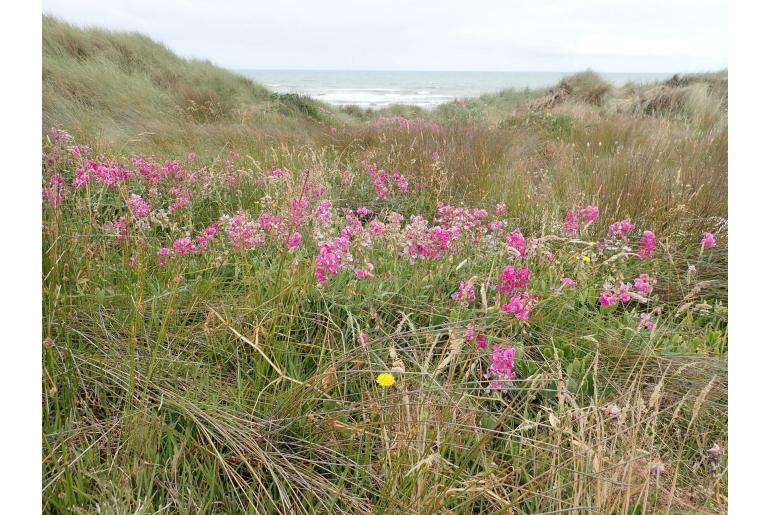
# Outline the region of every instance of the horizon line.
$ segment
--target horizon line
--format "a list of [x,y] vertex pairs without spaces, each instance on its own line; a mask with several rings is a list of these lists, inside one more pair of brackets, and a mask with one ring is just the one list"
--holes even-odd
[[596,73],[617,74],[688,74],[711,73],[719,73],[728,71],[728,66],[706,70],[676,71],[606,71],[595,69],[590,67],[578,70],[447,70],[425,69],[356,69],[334,68],[257,68],[225,67],[233,71],[292,71],[315,72],[418,72],[443,73],[551,73],[555,74],[560,73],[580,73],[588,71],[592,71]]

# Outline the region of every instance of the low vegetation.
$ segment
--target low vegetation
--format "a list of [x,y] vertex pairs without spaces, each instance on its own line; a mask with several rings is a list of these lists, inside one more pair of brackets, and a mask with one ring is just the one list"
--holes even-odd
[[727,506],[727,74],[672,78],[668,83],[612,87],[590,72],[573,76],[547,91],[510,91],[450,103],[430,112],[402,105],[379,111],[335,108],[301,96],[276,94],[208,63],[182,60],[143,36],[79,29],[46,17],[44,24],[42,459],[45,512],[537,513],[573,510],[603,513],[724,512]]

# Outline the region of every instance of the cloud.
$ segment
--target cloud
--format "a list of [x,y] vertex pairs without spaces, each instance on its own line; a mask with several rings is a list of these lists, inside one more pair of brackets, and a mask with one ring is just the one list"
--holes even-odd
[[185,57],[205,58],[223,66],[240,69],[404,69],[453,70],[572,71],[589,67],[602,71],[635,71],[688,72],[727,67],[727,0],[628,0],[623,2],[602,0],[477,1],[473,3],[429,0],[401,0],[358,2],[349,0],[263,2],[250,0],[222,0],[215,2],[195,0],[133,0],[43,0],[43,11],[77,24],[143,32]]

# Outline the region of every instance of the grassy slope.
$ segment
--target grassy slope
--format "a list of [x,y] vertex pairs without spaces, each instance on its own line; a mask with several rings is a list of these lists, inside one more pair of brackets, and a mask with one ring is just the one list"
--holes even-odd
[[140,34],[113,32],[96,29],[81,29],[49,17],[43,17],[43,125],[74,130],[78,136],[100,144],[103,148],[148,149],[177,152],[194,146],[202,152],[221,143],[238,144],[255,137],[303,140],[316,131],[319,124],[333,119],[334,115],[326,106],[306,98],[289,95],[272,95],[263,87],[246,78],[214,66],[209,62],[179,58],[162,45]]
[[[587,505],[602,513],[652,510],[723,511],[726,505],[726,458],[710,474],[707,450],[715,443],[726,447],[727,272],[726,183],[727,159],[726,76],[697,77],[685,84],[608,88],[590,73],[568,79],[570,94],[545,108],[548,91],[505,92],[450,104],[428,114],[403,105],[379,113],[336,109],[299,98],[270,96],[262,87],[205,63],[183,61],[144,37],[81,29],[44,19],[44,125],[67,129],[82,143],[129,166],[129,153],[155,153],[199,174],[181,186],[192,190],[190,206],[167,215],[163,211],[175,198],[171,176],[154,186],[136,177],[111,190],[92,180],[87,190],[67,188],[61,206],[44,210],[43,499],[45,511],[181,512],[293,511],[399,512],[542,512]],[[460,280],[493,278],[512,257],[500,242],[489,249],[464,239],[450,259],[412,263],[399,255],[397,242],[380,241],[370,248],[355,245],[354,254],[375,264],[376,279],[356,282],[348,269],[319,289],[313,275],[315,218],[300,225],[304,245],[290,253],[277,237],[250,252],[232,252],[219,236],[207,252],[159,267],[156,250],[243,207],[254,217],[265,210],[288,217],[290,197],[303,194],[305,182],[324,186],[335,207],[367,205],[383,220],[392,212],[431,216],[440,200],[492,209],[497,201],[510,206],[502,220],[529,236],[558,236],[562,216],[576,204],[597,203],[603,215],[574,242],[552,239],[521,262],[533,270],[532,290],[542,298],[527,324],[501,315],[491,292],[465,310],[449,298]],[[501,395],[482,389],[487,355],[457,341],[472,320],[492,342],[516,345],[517,388]],[[655,229],[660,242],[654,261],[607,257],[588,244],[605,238],[607,223],[629,216],[639,227]],[[599,309],[595,300],[607,278],[631,280],[644,271],[659,280],[649,304]],[[406,174],[412,192],[377,200],[361,165],[362,159]],[[68,186],[81,162],[69,156],[69,142],[53,144],[45,137],[46,156],[62,148],[56,162],[44,164],[44,180],[60,172]],[[419,116],[441,123],[439,129],[400,129],[367,123],[381,114]],[[147,225],[131,217],[127,205],[130,192],[149,200],[154,214]],[[373,381],[378,371],[403,369],[393,390],[381,390]],[[124,242],[103,225],[126,216],[130,233]],[[717,232],[718,248],[702,252],[698,244],[702,230]],[[659,326],[652,332],[636,328],[640,312],[653,312]],[[550,290],[563,275],[576,278],[578,289]],[[263,176],[275,164],[289,173],[279,180]],[[359,349],[361,330],[372,337],[370,352]],[[666,468],[657,480],[649,472],[659,462]],[[622,423],[612,421],[613,406],[620,408]],[[186,162],[187,151],[199,153],[197,162]],[[349,169],[354,183],[342,184]]]

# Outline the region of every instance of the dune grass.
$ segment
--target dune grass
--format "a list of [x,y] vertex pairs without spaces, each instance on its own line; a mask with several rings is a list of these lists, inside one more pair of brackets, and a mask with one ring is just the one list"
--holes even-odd
[[[543,108],[552,91],[503,92],[426,111],[402,106],[379,112],[333,108],[301,97],[272,95],[256,84],[206,63],[184,61],[143,36],[75,28],[47,17],[44,22],[43,250],[42,455],[44,512],[361,513],[725,512],[727,504],[727,163],[726,76],[689,77],[685,82],[609,89],[589,73],[568,80],[570,92]],[[633,297],[604,306],[598,298],[636,280],[646,273],[652,290],[632,288]],[[507,266],[530,271],[528,283],[506,294],[501,277]],[[516,349],[510,378],[495,373],[495,346]],[[657,245],[650,260],[637,256],[643,230],[655,231]],[[608,225],[624,218],[635,224],[626,241],[608,236]],[[527,314],[511,301],[519,294],[538,298]],[[574,233],[566,234],[562,226],[569,211],[581,213]],[[375,381],[379,373],[392,373],[396,384],[386,388]],[[473,288],[474,299],[457,295],[462,281]],[[580,218],[588,205],[599,206],[598,218]],[[701,243],[704,230],[716,235],[715,248]],[[645,108],[663,94],[665,108]],[[520,228],[524,244],[510,236]]]

